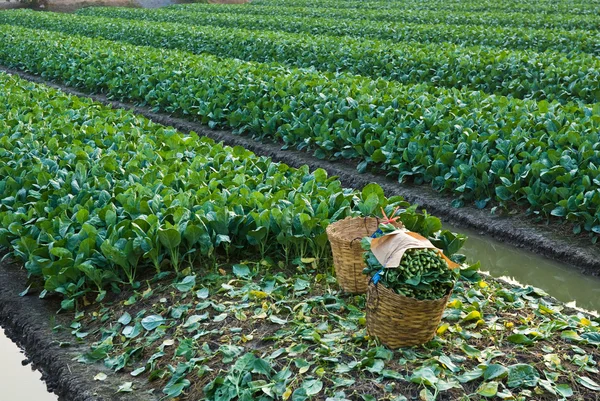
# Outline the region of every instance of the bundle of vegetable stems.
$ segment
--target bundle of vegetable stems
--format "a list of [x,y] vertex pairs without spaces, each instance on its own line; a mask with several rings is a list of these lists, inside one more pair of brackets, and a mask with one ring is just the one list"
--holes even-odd
[[398,267],[387,268],[380,263],[371,250],[371,240],[390,233],[398,229],[393,224],[393,219],[386,219],[374,235],[362,239],[361,244],[365,250],[364,259],[366,266],[363,273],[369,276],[374,284],[380,284],[402,295],[422,300],[429,299],[429,300],[443,298],[453,287],[458,273],[453,271],[437,249],[408,249],[404,254]]

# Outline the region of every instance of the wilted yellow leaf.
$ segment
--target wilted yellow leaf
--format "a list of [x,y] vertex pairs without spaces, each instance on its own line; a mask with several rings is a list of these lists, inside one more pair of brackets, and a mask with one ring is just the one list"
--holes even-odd
[[462,307],[462,302],[460,300],[454,299],[456,300],[453,300],[448,303],[448,307],[457,309]]
[[463,318],[463,321],[468,321],[477,320],[481,319],[481,315],[479,311],[473,310],[475,311],[472,311]]
[[251,290],[249,293],[250,297],[254,299],[263,299],[268,297],[268,295],[266,292],[257,290]]
[[559,367],[561,363],[561,361],[558,355],[556,354],[547,354],[543,356],[544,361],[548,363],[550,366],[555,367]]

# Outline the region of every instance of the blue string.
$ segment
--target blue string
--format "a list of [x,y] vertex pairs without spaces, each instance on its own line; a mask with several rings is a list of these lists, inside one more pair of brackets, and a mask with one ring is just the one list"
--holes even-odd
[[376,285],[381,278],[381,274],[383,273],[383,269],[379,271],[372,277],[373,284],[375,284]]
[[[372,283],[376,285],[381,278],[381,274],[383,273],[383,269],[379,271],[372,277]],[[383,234],[383,232],[379,227],[371,236],[371,238],[376,238],[381,235]]]
[[371,238],[375,238],[379,235],[384,233],[383,232],[381,229],[377,229],[371,236]]

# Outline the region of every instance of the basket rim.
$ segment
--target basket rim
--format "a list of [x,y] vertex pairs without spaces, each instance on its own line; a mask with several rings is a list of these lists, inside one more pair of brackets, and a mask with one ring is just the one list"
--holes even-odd
[[390,296],[395,296],[398,298],[402,298],[410,300],[412,302],[423,305],[428,304],[436,304],[445,299],[449,298],[454,290],[450,289],[448,293],[442,297],[436,299],[430,300],[432,299],[426,299],[422,300],[415,298],[406,296],[395,292],[387,287],[383,285],[379,286],[379,284],[374,284],[372,280],[369,280],[368,285],[367,292],[372,288],[378,292],[382,290]]
[[359,221],[363,221],[363,222],[375,220],[379,221],[380,219],[379,217],[367,216],[347,216],[346,218],[339,220],[329,224],[326,228],[326,230],[328,233],[332,231],[338,230],[342,227]]

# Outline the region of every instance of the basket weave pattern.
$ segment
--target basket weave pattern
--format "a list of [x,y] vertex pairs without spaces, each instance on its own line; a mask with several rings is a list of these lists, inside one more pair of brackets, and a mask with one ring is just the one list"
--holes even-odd
[[331,245],[335,270],[337,279],[340,285],[345,292],[354,293],[365,293],[368,285],[368,277],[361,273],[365,267],[363,259],[363,250],[360,243],[362,238],[373,234],[378,229],[378,219],[369,217],[370,218],[348,218],[336,222],[328,226],[326,230]]
[[376,285],[371,283],[368,287],[367,295],[366,316],[368,336],[376,337],[384,344],[390,348],[396,348],[424,344],[433,338],[439,324],[450,294],[436,300],[419,300],[398,294],[382,285]]

